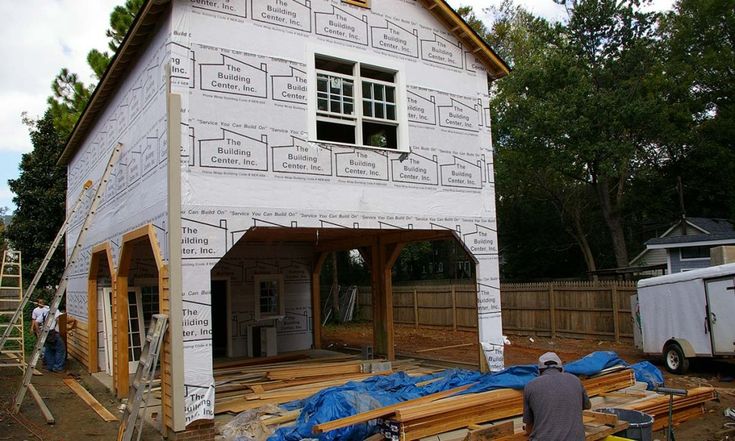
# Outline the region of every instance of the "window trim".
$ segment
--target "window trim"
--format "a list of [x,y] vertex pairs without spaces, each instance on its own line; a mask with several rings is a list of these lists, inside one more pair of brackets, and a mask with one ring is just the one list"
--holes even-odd
[[[696,246],[694,247],[680,247],[679,250],[679,257],[680,261],[684,262],[697,261],[701,261],[710,260],[711,258],[711,248],[713,247],[701,246]],[[684,258],[683,253],[684,249],[689,248],[704,248],[707,247],[710,254],[710,256],[706,257],[688,258]]]
[[[406,69],[405,64],[392,59],[376,56],[372,54],[359,54],[341,49],[328,46],[308,44],[307,49],[308,96],[307,100],[308,122],[308,140],[315,143],[392,152],[409,153],[408,106],[405,75]],[[335,122],[348,125],[351,120],[357,127],[355,138],[355,144],[321,140],[317,139],[317,73],[314,58],[318,55],[356,63],[355,69],[359,69],[359,65],[363,64],[396,72],[393,83],[361,76],[346,76],[354,79],[353,90],[354,97],[353,101],[355,120],[335,118]],[[396,119],[392,120],[363,116],[363,109],[362,82],[364,80],[378,84],[389,84],[395,87],[395,105]],[[397,148],[392,148],[373,146],[363,144],[361,122],[368,122],[396,126],[396,136]],[[333,73],[336,77],[344,74]]]
[[[284,281],[283,275],[279,274],[259,274],[254,276],[253,290],[254,298],[254,317],[256,321],[278,319],[285,317],[285,304]],[[277,312],[273,314],[269,314],[263,315],[260,310],[260,282],[276,281],[278,283],[277,304]]]

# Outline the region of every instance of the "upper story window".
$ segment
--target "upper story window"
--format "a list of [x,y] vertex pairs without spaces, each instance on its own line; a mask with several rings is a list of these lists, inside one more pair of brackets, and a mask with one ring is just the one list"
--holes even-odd
[[680,249],[681,260],[710,259],[710,248],[706,246],[696,246],[694,247],[686,247]]
[[316,94],[309,98],[315,101],[311,138],[315,141],[404,151],[408,151],[407,138],[407,126],[404,93],[399,70],[393,68],[315,53],[314,58],[314,69],[316,81]]

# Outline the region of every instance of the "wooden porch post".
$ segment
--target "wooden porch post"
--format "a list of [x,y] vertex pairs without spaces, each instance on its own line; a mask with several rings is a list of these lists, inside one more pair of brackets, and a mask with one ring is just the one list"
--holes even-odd
[[312,315],[312,323],[313,345],[313,349],[321,349],[321,315],[320,292],[320,275],[322,267],[326,258],[329,253],[325,252],[321,252],[316,255],[312,271],[311,284],[311,289],[312,293],[311,297]]
[[377,302],[378,308],[374,310],[374,336],[375,352],[386,356],[387,360],[395,360],[393,309],[392,268],[405,244],[399,243],[385,245],[379,238],[373,246],[372,259],[373,277],[373,296],[374,308]]

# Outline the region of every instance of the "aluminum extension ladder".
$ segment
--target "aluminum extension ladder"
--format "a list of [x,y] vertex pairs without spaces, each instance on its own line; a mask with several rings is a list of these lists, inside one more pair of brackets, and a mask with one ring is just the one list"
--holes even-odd
[[22,263],[21,252],[7,249],[3,253],[2,264],[0,270],[0,327],[3,331],[3,335],[8,334],[4,341],[8,343],[0,348],[0,367],[17,367],[21,368],[25,366],[24,323],[22,319],[15,321],[11,319],[19,308],[23,298],[22,285]]
[[[141,353],[134,379],[129,388],[128,402],[125,406],[123,415],[118,433],[117,441],[132,441],[135,433],[138,433],[134,440],[139,441],[141,437],[144,425],[146,405],[150,396],[168,322],[168,317],[163,314],[156,314],[152,317]],[[140,415],[142,409],[144,415]]]
[[[47,337],[52,326],[56,321],[55,315],[65,294],[70,270],[76,263],[93,219],[104,195],[112,172],[118,162],[122,149],[122,144],[117,144],[113,149],[102,176],[96,188],[80,230],[53,298],[50,303],[49,313],[37,339],[35,347],[25,369],[23,380],[16,394],[13,404],[13,412],[18,413],[26,393],[29,389],[33,373],[41,354]],[[22,303],[14,317],[15,320],[19,319],[23,309],[30,299],[34,289],[54,251],[61,239],[67,231],[74,214],[73,211],[66,219],[45,257],[39,269],[24,296]],[[90,188],[92,184],[88,181],[85,185],[82,193],[73,210],[77,210],[81,206],[86,190]],[[5,333],[0,343],[0,349],[5,344],[6,336]]]

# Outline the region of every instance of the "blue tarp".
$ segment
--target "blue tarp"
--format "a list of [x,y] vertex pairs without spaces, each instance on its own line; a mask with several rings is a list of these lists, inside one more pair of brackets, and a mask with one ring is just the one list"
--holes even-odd
[[[301,407],[302,411],[295,425],[279,429],[270,437],[268,441],[294,441],[311,438],[327,441],[340,440],[362,440],[375,432],[377,428],[374,422],[355,425],[317,435],[312,434],[312,427],[316,424],[323,423],[381,407],[465,385],[474,383],[465,393],[482,392],[502,388],[521,389],[539,374],[536,365],[520,365],[511,367],[496,373],[483,374],[475,371],[461,370],[447,370],[437,374],[419,377],[411,377],[402,372],[389,375],[372,377],[360,382],[350,382],[344,385],[325,389],[306,399],[291,404],[291,408]],[[588,355],[579,360],[564,365],[566,371],[578,375],[590,376],[610,367],[628,364],[611,351],[600,351]],[[632,366],[638,381],[645,381],[650,385],[662,378],[660,371],[649,363],[643,362]],[[431,379],[436,380],[422,386],[416,385]]]

